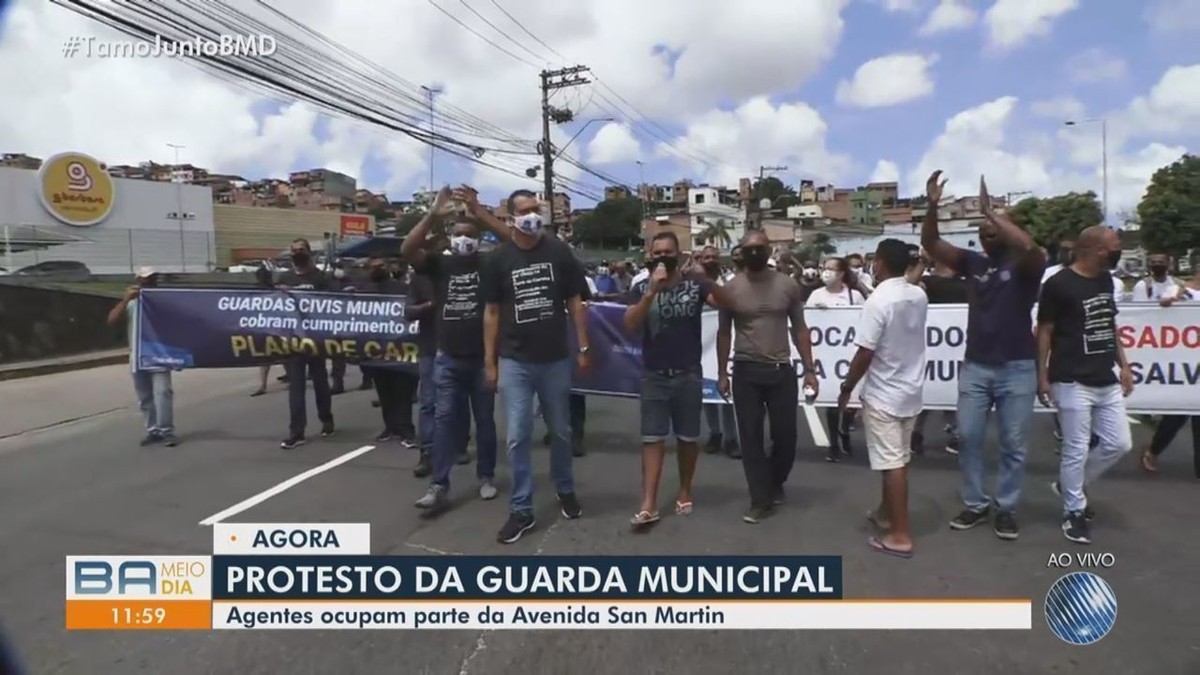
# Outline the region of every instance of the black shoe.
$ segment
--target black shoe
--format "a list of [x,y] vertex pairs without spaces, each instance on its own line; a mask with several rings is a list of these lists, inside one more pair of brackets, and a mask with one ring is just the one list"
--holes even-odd
[[836,445],[832,445],[826,454],[825,461],[831,463],[836,463],[840,462],[841,456],[841,451]]
[[364,381],[359,384],[358,391],[368,390],[373,388],[373,383],[369,381]]
[[500,543],[509,544],[515,543],[521,538],[523,534],[532,529],[537,524],[532,514],[510,514],[506,522],[499,532],[497,538]]
[[738,444],[737,443],[727,442],[725,448],[725,452],[728,457],[732,459],[739,460],[742,458],[742,453]]
[[411,437],[403,434],[399,434],[400,438],[400,445],[406,449],[414,449],[418,448],[419,444]]
[[947,453],[954,455],[959,455],[960,440],[957,434],[952,434],[947,440],[947,444],[945,449]]
[[564,518],[571,519],[576,519],[582,517],[582,509],[574,492],[570,493],[558,493],[557,495],[560,506],[560,511]]
[[180,443],[176,436],[172,433],[166,433],[161,436],[161,441],[165,447],[175,447]]
[[578,458],[586,456],[586,449],[581,438],[579,439],[573,439],[572,444],[572,456]]
[[989,509],[985,509],[981,511],[977,511],[969,509],[964,510],[950,521],[950,528],[957,530],[967,530],[972,528],[979,524],[988,521]]
[[457,465],[465,465],[469,464],[472,460],[471,454],[464,449],[458,456],[456,462]]
[[304,444],[306,440],[304,436],[291,436],[281,442],[280,446],[282,449],[289,450],[294,449]]
[[336,384],[330,388],[330,392],[331,396],[335,396],[339,395],[344,394],[346,390],[343,384]]
[[742,518],[743,522],[750,524],[758,524],[770,516],[770,509],[759,507],[752,507],[744,513]]
[[1009,541],[1016,540],[1019,535],[1019,529],[1014,517],[1010,512],[998,511],[994,520],[993,526],[995,535],[1000,539]]
[[1062,529],[1064,537],[1070,541],[1081,544],[1091,544],[1090,528],[1086,518],[1082,512],[1073,512],[1065,517],[1062,522]]
[[379,400],[378,399],[374,400],[373,400],[371,404],[373,408],[380,408],[381,404]]
[[327,438],[333,436],[336,430],[333,422],[322,423],[321,432],[320,431],[321,436]]
[[707,454],[715,454],[720,452],[722,448],[722,436],[718,434],[714,434],[709,437],[708,441],[704,447],[704,452]]
[[286,383],[290,380],[289,376],[285,375],[281,375],[276,378],[277,381],[282,383]]
[[430,456],[425,453],[421,453],[419,459],[418,463],[413,470],[414,477],[419,478],[425,478],[432,474],[432,468]]
[[157,432],[149,432],[143,437],[139,443],[140,446],[145,447],[159,443],[162,439],[161,435]]
[[390,441],[393,437],[392,433],[386,429],[379,434],[373,439],[377,443],[384,443]]
[[784,504],[786,495],[785,494],[784,488],[781,486],[775,489],[772,500],[772,506],[779,506]]

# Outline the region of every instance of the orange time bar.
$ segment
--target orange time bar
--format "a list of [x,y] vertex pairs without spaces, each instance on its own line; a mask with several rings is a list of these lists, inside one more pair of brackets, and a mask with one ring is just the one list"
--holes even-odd
[[162,600],[68,599],[66,603],[66,629],[71,630],[210,630],[212,623],[212,604],[210,600]]

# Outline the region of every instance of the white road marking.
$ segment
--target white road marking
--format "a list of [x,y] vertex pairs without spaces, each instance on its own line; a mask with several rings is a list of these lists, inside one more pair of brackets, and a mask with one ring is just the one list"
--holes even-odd
[[293,477],[201,521],[200,526],[211,526],[257,505],[309,479],[346,463],[375,449],[374,445],[367,445],[345,454]]
[[821,420],[816,408],[812,405],[804,404],[803,407],[814,443],[819,447],[830,447],[830,440]]

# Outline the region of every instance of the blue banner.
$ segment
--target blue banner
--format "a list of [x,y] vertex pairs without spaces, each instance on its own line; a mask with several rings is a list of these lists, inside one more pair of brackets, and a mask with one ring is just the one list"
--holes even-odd
[[213,556],[212,600],[527,600],[718,600],[725,599],[826,600],[843,598],[841,557],[828,556],[404,556]]

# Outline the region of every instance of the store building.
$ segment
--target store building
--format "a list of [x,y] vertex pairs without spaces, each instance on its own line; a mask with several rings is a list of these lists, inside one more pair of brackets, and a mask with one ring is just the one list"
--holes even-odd
[[307,238],[316,250],[321,250],[325,241],[331,237],[349,238],[371,236],[376,228],[374,218],[368,214],[342,213],[334,211],[314,211],[291,208],[251,207],[218,204],[212,207],[216,247],[216,267],[223,268],[246,261],[277,258],[296,238]]
[[177,183],[111,177],[102,163],[82,153],[67,152],[47,159],[38,170],[23,168],[0,168],[0,265],[6,273],[35,273],[66,267],[94,275],[131,274],[141,266],[152,266],[165,273],[198,273],[212,270],[216,262],[212,198],[210,188]]

